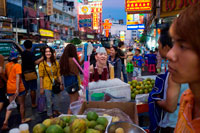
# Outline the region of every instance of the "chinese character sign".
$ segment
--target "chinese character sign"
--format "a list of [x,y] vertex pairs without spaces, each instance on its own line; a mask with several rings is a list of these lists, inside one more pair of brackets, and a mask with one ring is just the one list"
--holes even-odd
[[125,2],[126,8],[125,6],[126,12],[146,12],[151,11],[152,6],[151,1],[152,0],[125,0]]
[[106,36],[107,38],[109,35],[109,30],[111,29],[112,23],[109,22],[109,19],[105,19],[105,21],[103,25],[105,30]]
[[98,13],[93,13],[93,28],[94,30],[98,30]]
[[53,13],[53,0],[47,0],[47,15],[52,15]]

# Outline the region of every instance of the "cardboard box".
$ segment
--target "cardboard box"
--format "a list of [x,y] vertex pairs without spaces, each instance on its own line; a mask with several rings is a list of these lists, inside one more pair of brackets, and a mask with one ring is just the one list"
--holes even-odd
[[89,102],[87,105],[87,102],[84,102],[82,105],[78,114],[81,115],[83,114],[86,109],[91,108],[97,108],[108,109],[117,108],[121,110],[128,115],[129,115],[129,116],[133,122],[134,123],[138,125],[138,116],[136,104],[132,102]]

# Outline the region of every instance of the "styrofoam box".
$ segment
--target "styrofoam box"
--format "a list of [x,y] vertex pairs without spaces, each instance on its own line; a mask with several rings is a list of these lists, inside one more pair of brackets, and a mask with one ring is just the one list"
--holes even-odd
[[[111,80],[97,82],[89,83],[89,99],[91,99],[91,95],[94,93],[104,93],[102,92],[108,93],[116,97],[124,97],[126,98],[122,100],[129,101],[131,100],[131,92],[130,85],[118,79],[113,79]],[[95,87],[96,86],[98,87]]]
[[[104,117],[108,120],[108,124],[106,128],[105,133],[107,133],[107,129],[109,125],[110,125],[112,121],[112,117],[110,116],[103,116]],[[75,115],[79,118],[86,118],[86,115]],[[74,116],[72,115],[66,114],[62,114],[58,117],[67,116]],[[98,116],[101,117],[102,117],[102,116]]]

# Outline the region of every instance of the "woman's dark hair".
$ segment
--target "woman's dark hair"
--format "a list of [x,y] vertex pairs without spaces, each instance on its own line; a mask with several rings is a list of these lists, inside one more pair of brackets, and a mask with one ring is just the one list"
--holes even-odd
[[54,52],[52,48],[48,46],[44,48],[43,56],[45,61],[47,60],[45,53],[46,49],[49,48],[51,53],[51,55],[50,59],[51,63],[56,65],[56,61],[54,56]]
[[112,48],[115,50],[116,54],[115,53],[115,58],[119,57],[119,55],[118,51],[119,51],[117,47],[113,46],[111,48],[110,46],[110,50]]
[[65,48],[63,53],[60,59],[60,71],[61,75],[68,75],[70,73],[69,58],[73,58],[74,57],[80,65],[79,61],[76,48],[73,44],[68,44]]

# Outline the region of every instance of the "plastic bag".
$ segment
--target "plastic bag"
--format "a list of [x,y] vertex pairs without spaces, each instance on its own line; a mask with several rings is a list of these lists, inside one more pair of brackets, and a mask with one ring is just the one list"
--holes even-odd
[[119,109],[118,108],[108,109],[91,108],[87,108],[89,109],[86,109],[83,115],[86,115],[89,111],[93,111],[97,113],[98,115],[102,116],[106,116],[108,115],[113,117],[112,122],[122,121],[126,121],[132,123],[133,123],[129,116],[125,113]]
[[148,100],[149,94],[140,94],[136,95],[136,99],[135,97],[136,101],[136,105],[141,104],[148,103]]
[[16,101],[15,103],[15,99],[7,106],[7,110],[12,110],[16,108],[17,106]]
[[37,103],[38,101],[38,105],[37,108],[39,112],[44,112],[46,107],[46,97],[44,95],[40,95],[40,98],[39,96]]

